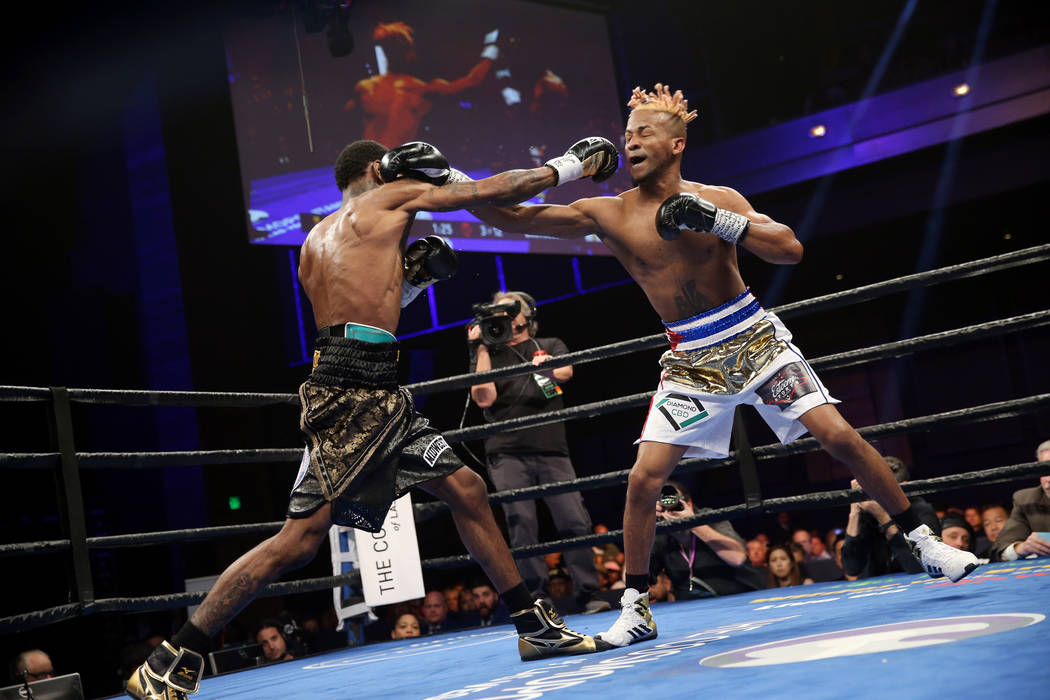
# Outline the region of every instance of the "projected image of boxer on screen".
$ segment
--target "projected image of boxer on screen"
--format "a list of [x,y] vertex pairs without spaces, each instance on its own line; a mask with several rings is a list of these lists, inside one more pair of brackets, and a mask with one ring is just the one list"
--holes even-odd
[[373,140],[389,147],[416,139],[422,118],[431,110],[433,97],[452,95],[481,84],[489,73],[492,63],[500,55],[496,42],[499,32],[497,28],[485,35],[481,59],[466,75],[454,80],[438,78],[426,81],[410,74],[416,59],[413,28],[403,22],[379,23],[371,35],[376,42],[376,55],[379,74],[359,81],[354,88],[357,98],[348,100],[343,109],[350,111],[360,108],[364,114],[363,139]]

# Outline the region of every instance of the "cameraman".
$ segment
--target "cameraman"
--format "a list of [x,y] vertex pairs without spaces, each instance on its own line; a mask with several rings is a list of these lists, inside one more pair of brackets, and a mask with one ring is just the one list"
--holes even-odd
[[[493,296],[494,305],[510,304],[501,310],[478,305],[474,308],[478,320],[469,327],[472,371],[482,371],[530,362],[538,368],[554,356],[568,354],[568,349],[560,339],[537,337],[536,302],[525,292],[499,292]],[[493,485],[500,491],[577,479],[569,457],[564,425],[556,423],[491,436],[485,439],[486,461]],[[573,377],[572,365],[472,386],[471,396],[489,422],[553,411],[564,407],[561,385]],[[573,581],[577,604],[587,613],[610,608],[608,603],[594,597],[600,587],[589,547],[565,551],[564,557],[568,572]],[[591,521],[578,491],[544,497],[560,537],[575,537],[591,534]],[[529,500],[503,503],[511,545],[515,547],[536,543],[538,532],[535,501]],[[526,585],[534,597],[549,597],[548,571],[542,556],[517,560]],[[510,316],[510,337],[506,339],[506,326],[502,316]]]
[[[660,572],[665,572],[670,580],[676,600],[686,600],[691,598],[724,595],[763,589],[767,586],[763,574],[749,563],[745,543],[729,522],[722,520],[665,534],[660,532],[656,535],[650,561],[650,581],[655,581]],[[661,496],[656,505],[657,521],[669,521],[696,515],[690,493],[681,483],[667,480],[662,488]]]

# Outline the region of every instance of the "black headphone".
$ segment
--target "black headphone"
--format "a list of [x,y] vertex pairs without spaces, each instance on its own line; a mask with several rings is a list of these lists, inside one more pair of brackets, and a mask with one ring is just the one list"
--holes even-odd
[[524,311],[525,318],[528,323],[528,329],[531,337],[535,337],[538,333],[538,313],[537,304],[534,298],[527,293],[519,291],[511,291],[498,292],[494,297],[494,301],[508,296],[517,298],[524,302],[527,308]]

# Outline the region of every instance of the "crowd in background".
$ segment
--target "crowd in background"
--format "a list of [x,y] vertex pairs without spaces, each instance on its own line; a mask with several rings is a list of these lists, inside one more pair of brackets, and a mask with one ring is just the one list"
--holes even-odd
[[[872,501],[854,501],[843,526],[822,530],[794,526],[792,513],[780,512],[768,527],[746,540],[725,520],[658,534],[651,562],[649,594],[652,602],[664,602],[839,580],[854,580],[896,572],[920,573],[921,569],[891,519]],[[259,621],[248,635],[232,625],[221,635],[226,649],[243,649],[244,667],[279,662],[351,645],[429,636],[462,629],[479,628],[510,623],[510,612],[487,579],[460,580],[428,591],[424,598],[374,609],[369,621],[351,622],[341,628],[334,608],[297,614],[286,613]],[[986,562],[1050,556],[1050,475],[1044,475],[1036,486],[1015,490],[1011,506],[1000,503],[933,505],[918,497],[909,498],[916,511],[950,546],[972,552]],[[561,552],[543,555],[549,581],[548,596],[565,614],[590,612],[575,593],[575,584]],[[589,547],[602,598],[614,603],[623,587],[624,554],[615,543]],[[72,670],[56,670],[46,651],[30,648],[9,661],[11,683],[33,682]],[[669,481],[656,507],[658,520],[671,520],[704,512],[695,507],[686,487]],[[126,644],[113,671],[123,679],[164,639],[158,635]],[[886,458],[899,482],[907,482],[910,471],[899,459]],[[1050,440],[1037,446],[1037,461],[1050,461]],[[595,524],[594,533],[608,533],[606,525]]]

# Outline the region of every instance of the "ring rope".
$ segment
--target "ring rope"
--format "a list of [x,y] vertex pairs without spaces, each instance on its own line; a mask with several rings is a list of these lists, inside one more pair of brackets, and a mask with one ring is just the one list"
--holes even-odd
[[[1050,243],[1009,253],[927,271],[775,307],[773,311],[779,315],[788,317],[835,308],[922,286],[987,274],[1011,268],[1050,260]],[[274,393],[81,389],[73,388],[68,390],[72,402],[146,406],[251,407],[287,404],[298,405],[297,395]],[[665,335],[661,333],[558,356],[547,363],[551,369],[568,364],[578,364],[657,347],[665,342]],[[481,380],[488,381],[528,373],[533,365],[526,364],[411,384],[406,387],[418,395],[470,386]],[[50,401],[50,392],[48,388],[0,385],[0,401]]]
[[[672,532],[719,520],[729,520],[749,515],[766,514],[787,510],[799,510],[812,507],[824,508],[870,499],[862,490],[839,489],[806,494],[765,499],[759,507],[750,507],[745,503],[705,511],[690,517],[657,524],[657,533]],[[952,475],[902,483],[902,490],[909,495],[928,494],[977,483],[984,483],[987,478],[1002,481],[1013,481],[1045,472],[1046,464],[1039,462],[1029,462]],[[511,550],[515,558],[522,558],[622,540],[623,530],[618,530],[596,535],[588,535],[517,547]],[[422,562],[425,570],[456,568],[473,562],[468,554],[426,560]]]
[[[919,417],[858,428],[857,432],[867,439],[876,439],[896,434],[926,429],[944,424],[953,427],[974,423],[1017,417],[1050,405],[1050,393],[976,406]],[[572,481],[553,482],[490,494],[490,502],[497,503],[517,501],[576,491],[582,492],[626,483],[630,470],[630,468],[581,478]],[[761,461],[819,451],[821,447],[817,440],[811,437],[797,440],[787,445],[776,443],[757,447],[751,450],[756,461]],[[673,473],[683,474],[729,466],[738,462],[732,454],[724,458],[691,458],[680,461]],[[416,504],[417,519],[427,519],[446,510],[447,504],[438,501]]]
[[[102,599],[87,603],[71,604],[0,618],[0,635],[17,632],[96,612],[139,612],[171,609],[201,602],[207,596],[207,592],[184,592],[164,595]],[[656,524],[658,533],[678,531],[706,523],[760,513],[768,513],[812,507],[832,507],[869,498],[862,490],[839,489],[800,495],[766,499],[757,509],[743,504],[704,511],[693,516]],[[928,479],[911,481],[901,484],[905,493],[911,495],[927,494],[993,479],[1001,481],[1012,481],[1045,471],[1045,463],[1029,462]],[[339,586],[359,584],[359,572],[271,584],[260,592],[258,598],[330,589]],[[623,530],[517,547],[510,550],[516,559],[622,540]],[[457,568],[474,563],[469,554],[431,559],[421,562],[424,570],[435,570]]]
[[[872,439],[944,425],[951,427],[1020,416],[1050,405],[1050,393],[1024,398],[975,406],[946,412],[859,428],[857,433]],[[89,548],[140,546],[173,542],[203,540],[219,534],[230,535],[277,531],[284,521],[140,533],[86,538]],[[504,503],[572,492],[582,492],[626,483],[630,468],[576,479],[490,493],[489,502]],[[819,442],[813,438],[804,438],[787,445],[776,443],[753,448],[754,459],[759,462],[821,450]],[[68,549],[71,541],[66,539],[0,545],[0,557],[48,553]],[[732,454],[724,458],[694,458],[682,460],[673,473],[682,474],[734,465],[737,460]],[[416,521],[425,521],[447,510],[447,504],[439,501],[414,504]]]
[[[815,358],[808,363],[816,369],[836,369],[870,361],[897,357],[919,351],[954,345],[962,341],[979,339],[990,335],[1021,331],[1050,323],[1050,309],[1028,314],[879,345]],[[580,417],[592,417],[645,404],[656,392],[651,391],[625,397],[595,402],[568,408],[448,431],[443,433],[447,440],[454,442],[463,442],[484,437],[490,434],[514,431]]]
[[[816,358],[809,365],[822,370],[838,369],[858,364],[956,344],[960,342],[1040,327],[1050,323],[1050,309],[1012,317]],[[247,449],[152,452],[94,452],[76,453],[81,468],[142,468],[278,462],[298,462],[302,456],[301,448]],[[527,416],[446,431],[442,434],[449,442],[462,442],[482,438],[495,433],[510,432],[580,418],[590,418],[643,405],[649,401],[655,392],[650,391]],[[0,467],[27,468],[47,468],[58,464],[58,453],[0,453]],[[530,363],[519,367],[534,368]]]

